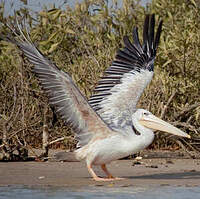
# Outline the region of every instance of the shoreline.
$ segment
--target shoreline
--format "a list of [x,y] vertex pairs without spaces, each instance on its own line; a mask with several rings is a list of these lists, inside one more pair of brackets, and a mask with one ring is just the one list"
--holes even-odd
[[[96,182],[92,180],[87,170],[85,162],[31,162],[0,162],[0,186],[32,186],[30,187],[38,186],[42,187],[51,186],[59,187],[80,188],[94,186],[130,187],[147,186],[153,187],[154,186],[200,186],[200,160],[198,159],[154,158],[156,159],[142,159],[140,163],[134,164],[134,160],[120,160],[114,161],[110,164],[108,166],[109,171],[115,176],[125,178],[125,180],[105,182]],[[98,175],[102,176],[102,172],[98,166],[95,169]]]

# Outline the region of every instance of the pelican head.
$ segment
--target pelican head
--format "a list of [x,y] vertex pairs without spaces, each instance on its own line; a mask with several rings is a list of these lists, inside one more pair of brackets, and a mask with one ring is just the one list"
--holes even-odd
[[146,128],[153,130],[151,131],[155,131],[157,130],[169,133],[175,135],[188,138],[192,138],[188,134],[184,132],[170,124],[164,121],[153,115],[153,114],[146,110],[142,109],[137,109],[137,110],[133,115],[133,119],[132,117],[133,123],[133,124],[137,122],[139,124]]

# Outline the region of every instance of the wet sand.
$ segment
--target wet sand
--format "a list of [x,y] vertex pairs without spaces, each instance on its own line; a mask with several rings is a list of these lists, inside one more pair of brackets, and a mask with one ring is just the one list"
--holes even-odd
[[[200,186],[200,160],[190,159],[169,159],[161,158],[163,159],[156,158],[158,159],[147,159],[141,160],[141,164],[135,164],[133,167],[133,160],[119,160],[113,162],[107,167],[114,176],[126,178],[125,180],[110,182],[96,182],[91,179],[84,162],[0,162],[0,186],[18,185],[31,186],[58,186],[74,188],[81,188],[89,186],[114,186],[118,187],[139,186],[166,186],[170,185],[175,186]],[[98,167],[95,170],[100,176],[104,175]]]

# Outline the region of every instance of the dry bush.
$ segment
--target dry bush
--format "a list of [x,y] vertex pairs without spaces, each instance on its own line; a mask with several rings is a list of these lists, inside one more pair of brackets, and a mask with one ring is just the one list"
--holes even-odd
[[[153,91],[158,85],[161,86],[159,90],[160,94],[156,100],[154,106],[151,106],[151,111],[160,115],[166,120],[171,122],[188,133],[192,135],[194,139],[190,142],[182,141],[185,143],[192,149],[194,148],[199,150],[200,114],[200,47],[200,5],[198,1],[180,1],[176,2],[172,1],[157,0],[152,2],[150,9],[155,13],[163,18],[164,22],[163,32],[160,46],[157,58],[158,67],[156,67],[155,74],[161,74],[156,76],[155,77],[147,93],[153,93]],[[154,95],[151,99],[153,100]]]
[[[74,9],[67,7],[64,11],[54,8],[50,10],[44,10],[37,15],[35,20],[32,18],[28,10],[22,10],[18,13],[26,16],[30,29],[31,38],[37,45],[42,52],[57,64],[59,68],[71,74],[73,79],[84,94],[89,97],[103,72],[111,63],[118,48],[123,46],[122,40],[123,36],[127,34],[131,37],[133,26],[137,25],[141,31],[145,14],[150,13],[155,13],[158,18],[164,19],[164,26],[155,66],[155,75],[153,81],[145,92],[140,101],[139,106],[147,109],[167,121],[171,122],[193,136],[198,137],[200,122],[199,118],[200,112],[200,80],[199,47],[200,30],[199,26],[200,14],[200,7],[193,1],[184,1],[178,2],[161,0],[153,1],[146,9],[140,5],[135,1],[124,0],[124,7],[118,8],[114,2],[112,7],[108,8],[107,4],[103,0],[95,1],[90,0],[76,5]],[[0,147],[5,152],[42,146],[42,136],[44,121],[49,128],[50,136],[50,141],[65,137],[64,142],[60,143],[54,143],[51,147],[56,147],[73,148],[75,143],[73,139],[73,135],[67,126],[65,126],[61,120],[55,116],[54,111],[48,106],[48,102],[40,87],[36,78],[31,72],[31,67],[27,61],[14,46],[3,41],[0,44],[0,80],[1,84],[0,91],[0,124],[2,127],[0,130]],[[151,148],[176,148],[183,143],[194,150],[198,150],[199,143],[196,137],[195,143],[171,139],[160,133]],[[1,26],[0,31],[6,33],[5,27]],[[5,20],[1,14],[1,21]]]

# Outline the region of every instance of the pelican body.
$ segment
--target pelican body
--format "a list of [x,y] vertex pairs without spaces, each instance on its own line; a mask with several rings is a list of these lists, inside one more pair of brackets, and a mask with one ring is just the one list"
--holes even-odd
[[[49,99],[49,104],[55,108],[56,112],[66,123],[70,124],[75,133],[75,137],[78,141],[76,153],[77,159],[86,161],[87,167],[94,180],[99,181],[107,181],[121,179],[119,178],[114,178],[107,169],[105,165],[113,161],[135,153],[145,148],[151,144],[154,138],[154,131],[158,130],[170,133],[179,136],[190,138],[190,136],[182,131],[158,118],[146,110],[136,108],[137,103],[142,93],[153,77],[154,66],[154,62],[162,28],[162,20],[158,25],[157,33],[154,33],[155,19],[154,15],[147,15],[145,19],[143,33],[143,44],[140,43],[137,28],[133,28],[133,44],[126,35],[124,41],[125,47],[117,52],[116,56],[111,66],[106,70],[104,75],[99,81],[94,94],[88,101],[81,93],[74,83],[69,74],[62,71],[54,64],[42,54],[32,42],[28,33],[25,35],[18,21],[14,24],[14,28],[7,24],[7,26],[13,34],[7,36],[7,40],[17,45],[19,48],[33,65],[33,69]],[[93,170],[92,165],[100,165],[107,176],[106,178],[98,177]]]
[[[151,144],[154,138],[154,134],[152,130],[146,128],[139,124],[137,119],[136,119],[135,115],[133,115],[134,121],[133,119],[133,124],[138,131],[141,132],[140,135],[135,134],[132,129],[131,127],[127,127],[126,132],[120,133],[114,131],[110,132],[109,136],[106,136],[102,139],[95,140],[91,140],[91,143],[77,150],[76,151],[76,155],[78,159],[86,159],[86,160],[88,164],[100,165],[109,163],[113,160],[115,160],[128,156],[128,155],[133,154],[145,148]],[[142,109],[138,109],[136,113],[141,115],[144,111],[146,113],[147,111]]]

